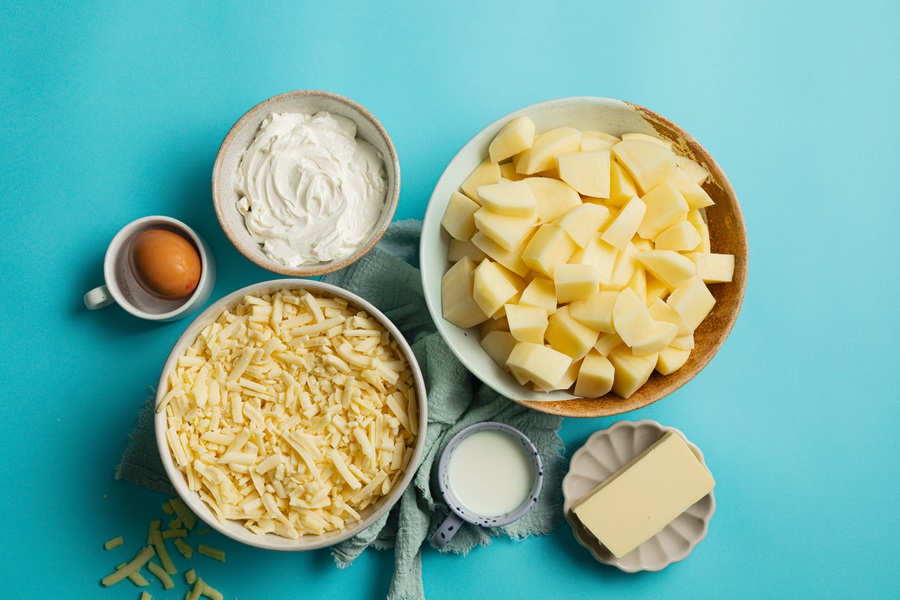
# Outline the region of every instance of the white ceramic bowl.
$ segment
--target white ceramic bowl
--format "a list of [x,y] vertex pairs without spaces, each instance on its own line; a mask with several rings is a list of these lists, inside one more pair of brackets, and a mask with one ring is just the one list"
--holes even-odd
[[[232,244],[245,256],[259,266],[273,272],[292,277],[310,277],[323,275],[345,267],[362,257],[381,238],[391,221],[398,203],[400,188],[400,168],[397,154],[388,133],[376,118],[359,104],[345,97],[330,92],[313,90],[299,90],[285,93],[268,99],[255,106],[242,116],[227,134],[217,154],[212,175],[212,193],[215,211],[221,227]],[[385,204],[377,224],[368,237],[351,256],[326,262],[289,267],[268,257],[257,242],[252,238],[237,204],[239,198],[236,189],[241,154],[252,143],[264,119],[272,113],[295,113],[314,114],[320,110],[349,118],[357,124],[357,136],[370,143],[380,152],[384,162],[387,184]]]
[[[428,307],[439,331],[453,352],[476,377],[501,394],[538,411],[570,417],[595,417],[619,414],[647,406],[681,387],[706,365],[721,346],[734,325],[743,299],[747,275],[747,239],[740,207],[733,189],[723,171],[703,147],[677,125],[648,109],[619,100],[591,97],[571,97],[531,105],[504,116],[482,130],[465,145],[447,166],[431,196],[423,224],[420,258],[424,292]],[[440,224],[451,194],[487,155],[489,145],[503,125],[518,116],[527,116],[534,121],[538,133],[561,126],[569,126],[584,130],[598,130],[616,135],[626,132],[638,132],[672,140],[678,153],[693,159],[706,167],[711,178],[703,187],[716,203],[706,209],[713,252],[733,254],[736,260],[734,278],[731,283],[709,286],[717,304],[695,333],[695,347],[686,365],[671,375],[663,376],[655,372],[644,386],[626,400],[611,393],[596,399],[578,398],[564,391],[547,393],[534,391],[521,385],[489,358],[480,346],[480,336],[475,328],[463,330],[443,319],[441,307],[441,277],[449,267],[447,256],[449,236]]]
[[184,475],[174,462],[165,435],[167,425],[165,411],[156,413],[154,422],[157,444],[166,472],[178,494],[195,513],[212,528],[233,539],[258,548],[288,551],[312,550],[337,544],[363,531],[396,503],[412,480],[422,455],[427,428],[427,401],[423,377],[411,348],[395,325],[376,308],[360,297],[336,286],[318,281],[282,279],[258,283],[236,291],[214,303],[192,322],[175,344],[164,366],[157,389],[156,400],[157,406],[169,391],[168,376],[175,367],[178,359],[195,340],[200,332],[219,317],[224,310],[236,307],[245,295],[260,295],[282,289],[304,290],[344,298],[379,321],[397,341],[413,372],[417,394],[420,402],[418,416],[419,433],[409,467],[399,482],[388,494],[361,512],[362,520],[342,531],[336,531],[315,536],[307,535],[293,541],[273,534],[258,535],[252,532],[236,521],[221,522],[196,493],[189,489]]
[[[684,433],[674,428],[664,426],[653,420],[619,421],[607,429],[598,431],[591,435],[583,446],[573,454],[567,475],[563,478],[564,513],[579,544],[588,549],[597,561],[614,566],[626,572],[659,571],[674,562],[683,560],[707,535],[709,523],[715,511],[716,505],[713,492],[702,498],[660,532],[623,557],[618,559],[591,534],[570,511],[573,504],[671,430],[684,437]],[[685,438],[686,443],[702,464],[706,465],[702,452]]]

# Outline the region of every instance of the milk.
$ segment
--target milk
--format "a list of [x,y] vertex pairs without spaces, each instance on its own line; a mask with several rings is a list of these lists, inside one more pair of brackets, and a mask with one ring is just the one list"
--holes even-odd
[[453,452],[449,463],[448,474],[450,487],[467,510],[482,516],[499,516],[514,510],[522,504],[529,495],[534,477],[532,463],[521,443],[503,431],[486,429],[478,431],[464,439]]

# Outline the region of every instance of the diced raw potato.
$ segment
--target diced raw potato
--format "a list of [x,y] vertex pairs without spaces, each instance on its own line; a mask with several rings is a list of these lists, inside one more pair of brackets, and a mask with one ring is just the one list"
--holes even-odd
[[474,271],[473,292],[474,299],[485,315],[493,315],[517,293],[515,286],[507,279],[497,265],[488,259],[484,259]]
[[656,299],[649,305],[648,309],[653,319],[659,322],[664,322],[672,324],[676,327],[678,336],[692,336],[693,330],[675,309],[670,306],[664,301],[660,299]]
[[567,262],[577,248],[576,244],[562,228],[553,224],[545,224],[540,226],[523,251],[521,257],[525,264],[531,269],[548,278],[552,279],[556,266]]
[[569,356],[576,361],[585,356],[590,349],[596,342],[599,335],[598,331],[584,325],[573,318],[569,311],[569,307],[566,305],[559,308],[554,314],[550,316],[547,329],[545,333],[545,338],[552,348]]
[[701,279],[697,277],[692,277],[675,289],[670,295],[666,302],[680,314],[691,329],[695,330],[712,309],[715,304],[715,299]]
[[626,140],[639,140],[648,141],[662,146],[670,150],[673,148],[673,142],[669,140],[665,140],[646,134],[634,132],[630,133],[626,133],[622,134],[621,139]]
[[534,228],[536,221],[536,217],[513,217],[497,214],[485,208],[481,208],[474,215],[474,219],[477,229],[486,235],[502,248],[507,251],[512,251],[519,247],[529,236]]
[[628,286],[633,276],[638,264],[637,257],[639,253],[637,246],[633,243],[629,242],[624,250],[618,254],[609,283],[604,286],[604,289],[613,291],[622,289]]
[[560,178],[571,186],[580,194],[597,198],[608,198],[610,194],[610,154],[608,149],[599,151],[564,154],[558,156],[558,167]]
[[489,146],[489,157],[492,162],[497,163],[530,148],[534,142],[535,126],[531,119],[524,117],[517,117],[505,124],[500,130]]
[[548,325],[548,313],[544,308],[538,307],[507,304],[505,308],[511,334],[516,340],[524,342],[531,342],[542,345],[544,341],[544,334]]
[[482,338],[480,344],[483,349],[493,361],[506,371],[509,371],[507,364],[508,357],[517,342],[510,332],[496,330],[488,333]]
[[708,171],[701,165],[689,158],[678,155],[677,154],[675,160],[677,166],[683,170],[689,178],[699,185],[701,185],[706,181],[709,176]]
[[494,318],[490,318],[478,325],[478,330],[479,334],[482,338],[491,332],[496,331],[500,331],[509,332],[509,325],[505,313],[502,317]]
[[645,271],[646,275],[646,301],[649,307],[656,299],[664,299],[669,293],[672,290],[651,273]]
[[632,354],[635,356],[644,356],[654,354],[659,352],[668,346],[673,341],[677,334],[677,327],[670,323],[660,322],[656,322],[654,331],[649,335],[632,345]]
[[528,282],[526,277],[517,274],[498,263],[494,264],[503,276],[517,289],[517,294],[521,294],[526,287]]
[[610,195],[608,201],[610,205],[620,207],[625,205],[633,196],[640,196],[637,187],[631,177],[618,162],[612,160],[610,168]]
[[458,192],[453,192],[451,196],[441,222],[441,224],[455,240],[469,240],[476,230],[474,215],[480,208],[479,204],[466,196]]
[[683,255],[671,250],[650,250],[638,253],[637,259],[656,277],[672,289],[676,288],[683,282],[696,275],[696,267],[692,261]]
[[518,375],[539,385],[544,389],[555,389],[565,375],[572,361],[570,357],[547,346],[528,342],[519,342],[510,353],[507,363],[511,370]]
[[557,390],[569,389],[576,381],[582,362],[582,360],[572,361],[572,362],[564,375],[555,388],[545,389],[536,383],[532,383],[533,389],[536,391],[547,392]]
[[582,203],[580,196],[572,187],[560,180],[546,177],[528,177],[522,180],[531,187],[537,203],[538,218],[540,223],[545,223],[551,221],[576,206]]
[[519,305],[528,306],[539,307],[544,309],[548,315],[554,313],[557,309],[558,302],[553,281],[540,277],[534,277],[524,290],[519,301]]
[[686,219],[689,208],[684,198],[675,186],[666,181],[645,194],[642,199],[646,206],[646,212],[636,232],[643,238],[653,240],[664,230],[678,222]]
[[487,315],[483,312],[473,298],[473,285],[475,266],[474,262],[468,257],[464,257],[457,262],[443,275],[441,283],[442,311],[443,315],[446,320],[463,329],[472,327],[488,319]]
[[635,356],[631,353],[631,349],[624,344],[611,350],[607,357],[616,369],[612,391],[621,397],[626,399],[646,383],[656,366],[658,355]]
[[656,370],[663,375],[668,375],[674,372],[683,366],[689,358],[691,352],[687,349],[681,349],[670,346],[660,351],[657,359]]
[[605,140],[610,142],[614,144],[621,141],[621,138],[615,136],[604,132],[593,130],[587,130],[582,132],[582,139],[596,139]]
[[687,252],[693,250],[700,244],[701,240],[700,236],[695,227],[689,222],[685,220],[679,222],[660,233],[656,238],[655,243],[655,248],[659,250],[671,250],[681,252]]
[[613,365],[607,358],[596,351],[592,350],[583,358],[574,389],[574,395],[589,398],[598,398],[611,391],[615,375],[615,369]]
[[709,230],[704,214],[704,209],[693,209],[688,213],[687,220],[694,225],[701,237],[701,242],[696,251],[702,252],[711,253],[711,248]]
[[504,249],[482,232],[478,232],[472,236],[471,243],[493,260],[502,265],[511,271],[521,276],[527,275],[529,271],[528,267],[522,260],[521,253],[524,248],[524,244],[511,252]]
[[698,185],[695,181],[680,168],[676,168],[675,173],[670,181],[680,191],[691,208],[703,208],[714,204],[712,199],[703,188]]
[[523,179],[526,177],[524,175],[520,174],[515,171],[515,166],[512,162],[508,162],[499,165],[500,170],[501,180],[514,181],[518,181]]
[[557,155],[579,151],[581,143],[581,132],[571,127],[562,127],[545,132],[536,139],[530,149],[520,154],[516,166],[517,172],[523,174],[532,174],[556,167],[556,159]]
[[580,300],[585,300],[594,296],[599,292],[600,283],[596,268],[592,265],[572,264],[563,263],[556,266],[553,277],[556,295],[559,302],[564,303]]
[[636,265],[632,276],[628,282],[626,287],[632,289],[641,299],[646,304],[647,289],[646,282],[646,272],[641,265]]
[[697,276],[701,278],[705,283],[716,283],[731,282],[733,279],[735,260],[733,255],[695,252],[684,255],[691,260],[697,267]]
[[590,299],[576,301],[569,304],[570,315],[579,322],[597,331],[607,333],[614,333],[613,316],[613,309],[618,293],[614,291],[601,291]]
[[602,285],[606,285],[610,282],[617,257],[619,252],[617,248],[603,241],[600,233],[595,233],[590,239],[585,247],[576,251],[568,261],[573,264],[587,264],[592,265],[597,269],[599,281]]
[[469,240],[463,241],[451,237],[448,247],[448,252],[447,257],[449,262],[455,262],[467,255],[474,263],[479,263],[487,256]]
[[600,138],[588,138],[583,136],[581,143],[581,151],[586,152],[609,151],[616,142],[615,141],[607,140]]
[[603,232],[600,239],[621,250],[625,248],[634,236],[641,224],[647,210],[646,204],[638,197],[634,195],[625,205]]
[[515,182],[503,182],[478,187],[477,192],[482,206],[499,215],[504,215],[514,217],[533,217],[537,212],[537,203],[530,186],[520,181]]
[[693,334],[677,336],[672,342],[670,346],[674,348],[686,350],[692,350],[695,345]]
[[609,352],[613,349],[624,344],[624,342],[618,334],[614,333],[600,333],[597,341],[594,345],[593,349],[603,356],[608,356]]
[[643,300],[630,288],[625,288],[618,294],[613,309],[613,322],[616,332],[629,347],[653,334],[656,330],[656,324]]
[[591,239],[607,221],[610,213],[607,207],[597,204],[585,203],[571,208],[555,222],[573,239],[579,248],[585,248]]
[[463,183],[460,187],[464,194],[473,200],[478,201],[477,188],[481,186],[498,183],[500,178],[500,167],[495,163],[491,162],[489,157],[483,160]]
[[643,140],[624,140],[615,145],[612,150],[617,160],[631,176],[640,191],[646,193],[667,180],[673,175],[676,167],[675,154],[670,150],[659,144]]

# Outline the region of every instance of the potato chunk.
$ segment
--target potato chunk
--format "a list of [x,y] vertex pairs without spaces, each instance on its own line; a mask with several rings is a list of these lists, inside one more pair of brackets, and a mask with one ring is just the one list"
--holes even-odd
[[516,117],[502,127],[489,146],[489,158],[494,163],[498,163],[532,147],[535,134],[535,126],[532,120],[526,117]]

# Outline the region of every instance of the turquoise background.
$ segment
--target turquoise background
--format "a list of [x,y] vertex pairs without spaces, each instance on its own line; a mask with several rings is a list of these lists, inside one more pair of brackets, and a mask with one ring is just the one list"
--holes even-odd
[[[98,583],[120,560],[133,556],[165,497],[112,478],[137,414],[186,321],[163,325],[140,321],[116,307],[90,313],[81,304],[84,292],[100,283],[104,249],[119,228],[141,215],[164,214],[185,220],[210,242],[220,267],[213,300],[245,285],[273,277],[236,253],[217,225],[209,193],[213,157],[229,128],[247,109],[269,96],[295,89],[323,89],[346,95],[368,108],[391,134],[402,164],[402,192],[396,218],[422,218],[433,186],[457,150],[482,127],[514,109],[543,100],[579,94],[621,98],[655,109],[693,134],[719,161],[740,197],[750,241],[750,277],[742,313],[727,343],[702,373],[670,398],[625,418],[650,418],[681,429],[701,447],[716,478],[718,507],[708,537],[687,560],[658,573],[628,575],[594,562],[565,526],[550,536],[517,542],[499,540],[464,557],[424,550],[424,585],[429,598],[667,597],[672,598],[880,598],[897,594],[898,502],[898,269],[900,222],[900,13],[895,2],[336,2],[4,2],[0,7],[0,289],[2,512],[6,520],[0,544],[0,595],[6,598],[137,598],[140,592],[127,582],[105,590]],[[206,542],[227,550],[227,564],[194,557],[197,572],[230,598],[379,598],[386,594],[394,554],[369,550],[349,570],[336,569],[327,551],[284,555],[241,546],[213,533]],[[566,420],[561,433],[570,453],[613,419]],[[103,551],[102,542],[121,533],[127,543],[118,553]],[[184,584],[167,594],[154,584],[153,598],[181,598]]]

